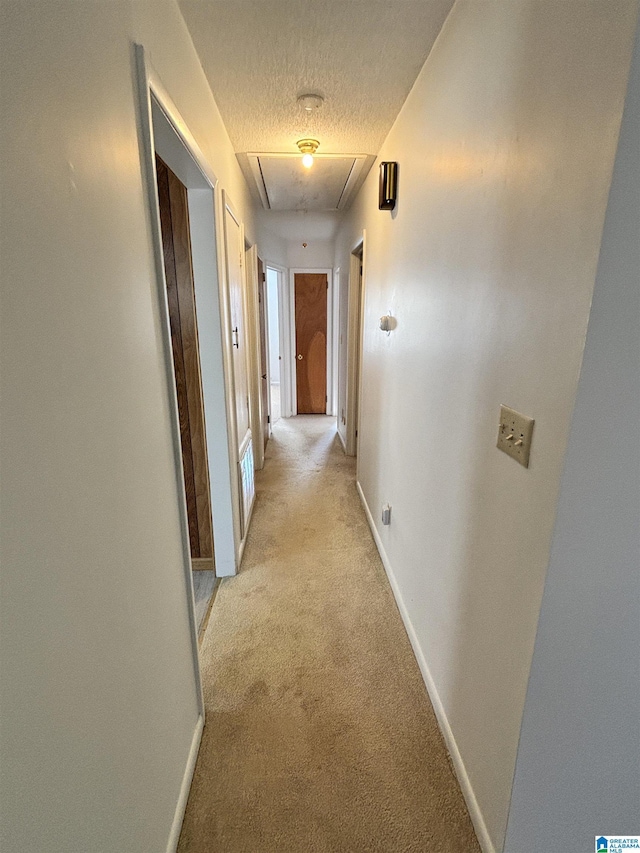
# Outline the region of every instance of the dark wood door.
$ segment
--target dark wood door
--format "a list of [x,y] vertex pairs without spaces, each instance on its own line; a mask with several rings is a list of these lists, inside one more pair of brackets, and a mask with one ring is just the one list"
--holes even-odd
[[265,450],[269,437],[269,394],[267,365],[268,355],[266,328],[266,313],[267,309],[266,294],[266,276],[263,261],[258,257],[258,287],[259,309],[260,339],[260,369],[261,377],[260,384],[262,408],[262,421]]
[[175,379],[179,414],[184,478],[192,559],[213,559],[213,541],[209,478],[200,369],[197,324],[191,254],[187,189],[160,158],[156,157],[160,213]]
[[296,273],[294,277],[295,295],[296,355],[297,413],[309,413],[326,413],[326,383],[327,293],[328,283],[326,273]]

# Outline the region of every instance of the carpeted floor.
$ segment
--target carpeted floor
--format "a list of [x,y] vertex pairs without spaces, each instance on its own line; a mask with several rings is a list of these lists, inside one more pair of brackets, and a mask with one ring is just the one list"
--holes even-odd
[[265,470],[257,473],[257,502],[240,575],[221,582],[201,650],[207,721],[179,845],[180,853],[469,853],[480,851],[408,640],[355,489],[355,460],[345,457],[335,431],[335,420],[320,415],[279,420],[267,449]]

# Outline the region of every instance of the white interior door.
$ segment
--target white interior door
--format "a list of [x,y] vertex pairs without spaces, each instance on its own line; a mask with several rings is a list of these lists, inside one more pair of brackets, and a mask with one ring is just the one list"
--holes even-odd
[[230,315],[231,322],[233,371],[235,390],[235,402],[239,459],[250,435],[250,425],[247,365],[247,339],[244,306],[243,270],[244,248],[240,224],[236,219],[230,209],[226,206],[225,215],[225,234],[226,232]]

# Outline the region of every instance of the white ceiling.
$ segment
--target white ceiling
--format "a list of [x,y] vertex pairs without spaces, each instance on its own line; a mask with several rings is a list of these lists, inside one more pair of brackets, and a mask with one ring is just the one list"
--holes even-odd
[[[271,210],[313,210],[324,211],[345,209],[370,166],[369,158],[350,155],[320,155],[315,157],[313,167],[309,169],[303,167],[299,154],[247,154],[249,165],[264,207]],[[239,162],[244,166],[245,155],[238,155]]]
[[[320,140],[319,154],[376,154],[393,123],[450,10],[454,0],[178,0],[235,150],[240,156],[250,152],[297,152],[296,141],[309,135]],[[324,95],[324,106],[309,116],[296,102],[298,95],[312,91]],[[247,177],[253,179],[246,159],[238,157]],[[320,176],[311,179],[321,183]]]

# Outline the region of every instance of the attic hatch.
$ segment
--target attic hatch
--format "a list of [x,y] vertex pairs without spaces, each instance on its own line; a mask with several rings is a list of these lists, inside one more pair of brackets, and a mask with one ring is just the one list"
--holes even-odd
[[259,196],[265,209],[280,211],[322,211],[343,210],[355,195],[375,158],[367,155],[349,155],[315,154],[313,166],[309,169],[303,168],[299,154],[249,153],[246,157]]

